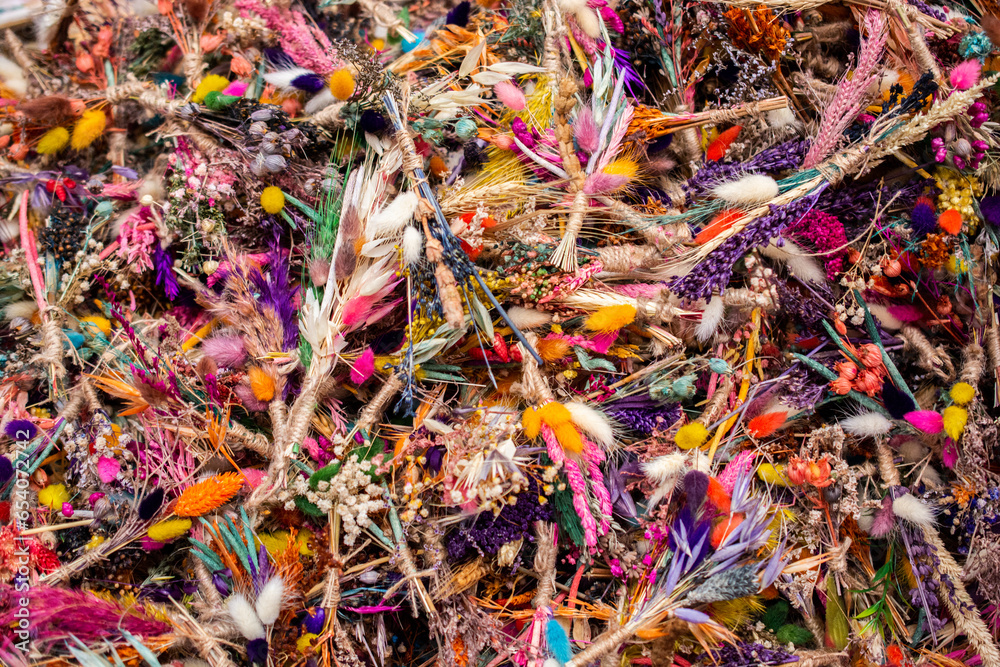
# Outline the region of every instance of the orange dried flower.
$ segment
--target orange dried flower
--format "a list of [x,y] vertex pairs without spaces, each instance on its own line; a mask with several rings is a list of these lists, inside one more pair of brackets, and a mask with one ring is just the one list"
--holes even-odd
[[771,62],[777,60],[785,50],[790,34],[771,9],[762,5],[752,10],[733,8],[723,14],[729,23],[728,34],[736,47],[761,56]]
[[217,475],[195,484],[184,490],[178,499],[174,508],[174,514],[181,517],[194,517],[201,516],[216,509],[230,500],[242,488],[244,481],[243,475],[238,473],[225,473]]
[[921,244],[921,249],[920,258],[925,267],[932,269],[940,268],[944,265],[951,253],[950,245],[945,234],[927,234],[925,239]]

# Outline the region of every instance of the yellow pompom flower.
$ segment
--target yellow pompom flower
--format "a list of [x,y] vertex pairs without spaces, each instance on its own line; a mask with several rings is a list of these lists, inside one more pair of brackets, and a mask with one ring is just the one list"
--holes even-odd
[[192,523],[190,519],[169,519],[157,523],[150,527],[148,531],[148,537],[153,541],[161,543],[166,543],[184,535],[190,530]]
[[40,505],[44,505],[55,511],[61,510],[63,504],[69,502],[69,494],[66,488],[63,484],[50,484],[38,492],[38,501]]
[[957,405],[965,405],[969,403],[974,399],[976,392],[975,388],[969,384],[964,382],[954,384],[950,391],[950,397]]
[[68,130],[62,127],[55,127],[46,132],[39,141],[36,147],[36,152],[42,155],[49,155],[58,153],[66,147],[70,140],[70,136]]
[[107,118],[104,112],[97,110],[91,110],[84,112],[74,127],[71,140],[71,145],[74,150],[82,150],[98,139],[104,132],[106,125]]
[[348,100],[354,93],[356,84],[353,74],[348,69],[344,68],[334,72],[331,76],[329,82],[329,88],[333,96],[340,101]]
[[775,465],[768,463],[764,463],[757,467],[757,476],[762,481],[773,486],[777,486],[788,487],[789,483],[785,474],[785,465]]
[[224,77],[217,75],[208,75],[198,84],[192,97],[191,101],[198,104],[202,103],[207,95],[211,92],[220,92],[228,86],[230,82]]
[[588,317],[585,325],[588,330],[598,333],[612,333],[632,323],[636,316],[636,309],[633,305],[624,304],[622,305],[608,306],[601,308]]
[[679,448],[687,450],[699,447],[705,443],[709,436],[709,432],[707,428],[699,422],[691,422],[681,427],[675,436],[675,442]]
[[262,191],[260,198],[260,202],[263,209],[268,213],[274,215],[282,211],[285,205],[285,195],[279,187],[275,186],[269,186]]
[[959,440],[965,429],[968,418],[968,413],[964,408],[956,406],[949,406],[942,412],[943,418],[944,430],[951,439],[955,441]]
[[271,557],[275,558],[282,554],[290,546],[289,542],[290,532],[283,530],[279,530],[272,533],[261,533],[257,535],[258,542],[264,546]]

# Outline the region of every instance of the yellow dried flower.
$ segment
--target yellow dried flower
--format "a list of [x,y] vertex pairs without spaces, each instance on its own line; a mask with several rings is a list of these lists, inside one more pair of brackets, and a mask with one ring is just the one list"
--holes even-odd
[[268,213],[274,215],[282,211],[285,205],[285,195],[279,187],[274,186],[270,186],[264,189],[260,197],[260,202],[263,209]]
[[201,516],[219,507],[227,502],[238,493],[244,482],[243,475],[236,473],[226,473],[214,476],[187,488],[178,499],[174,509],[174,514],[181,517],[194,517]]
[[353,75],[348,69],[344,68],[336,71],[331,76],[329,82],[329,88],[333,96],[337,99],[343,101],[348,99],[353,95],[355,88],[355,80]]

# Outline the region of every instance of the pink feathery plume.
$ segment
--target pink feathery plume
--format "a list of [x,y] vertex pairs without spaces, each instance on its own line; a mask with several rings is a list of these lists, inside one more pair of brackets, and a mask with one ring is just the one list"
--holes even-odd
[[605,484],[603,474],[598,464],[592,460],[588,462],[588,471],[591,476],[591,487],[599,503],[602,515],[600,526],[600,531],[602,535],[607,533],[610,528],[610,523],[609,518],[613,512],[613,505],[610,494]]
[[930,434],[940,433],[944,427],[943,418],[941,414],[934,411],[919,410],[911,412],[904,415],[906,421],[922,432]]
[[981,73],[982,66],[978,60],[972,59],[961,63],[954,67],[950,74],[950,82],[953,87],[959,90],[968,90],[978,83]]
[[633,107],[629,104],[616,121],[613,131],[608,140],[608,144],[606,148],[603,152],[594,172],[600,172],[609,164],[611,160],[618,152],[622,142],[628,132],[628,129],[634,113]]
[[247,355],[242,337],[234,335],[220,335],[205,340],[201,346],[202,352],[208,357],[215,361],[218,366],[226,368],[234,368],[242,366],[246,359]]
[[564,464],[564,469],[570,486],[573,491],[573,505],[583,527],[586,545],[592,547],[597,545],[598,528],[589,508],[586,497],[586,481],[579,466],[575,461],[567,459]]
[[282,48],[298,66],[314,71],[321,75],[328,75],[344,66],[340,60],[330,57],[333,49],[325,35],[309,26],[301,13],[271,5],[266,5],[258,0],[237,0],[236,5],[244,19],[254,15],[260,16],[266,23],[268,28],[279,35]]
[[867,38],[862,43],[857,66],[851,79],[842,81],[829,105],[824,113],[817,136],[813,141],[803,162],[803,168],[808,169],[816,166],[832,153],[847,127],[852,123],[863,107],[867,90],[877,78],[888,35],[885,15],[879,10],[872,9],[867,14],[864,25]]

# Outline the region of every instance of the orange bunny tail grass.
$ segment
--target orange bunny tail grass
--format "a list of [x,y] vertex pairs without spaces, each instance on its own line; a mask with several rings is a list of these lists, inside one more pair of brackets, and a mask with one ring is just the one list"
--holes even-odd
[[754,437],[759,439],[771,435],[776,431],[786,422],[788,411],[778,411],[762,414],[752,419],[747,426],[747,431]]
[[537,352],[546,363],[554,363],[563,359],[569,355],[571,348],[569,344],[565,339],[559,338],[547,339],[538,340],[535,346]]
[[588,330],[598,333],[609,333],[617,331],[633,322],[636,316],[636,309],[633,305],[623,304],[624,305],[605,306],[593,313],[587,320],[585,325]]
[[583,449],[582,436],[572,424],[567,422],[554,427],[553,431],[557,439],[565,451],[577,454],[581,453]]
[[201,516],[216,509],[226,503],[239,492],[244,482],[243,475],[238,473],[226,473],[214,476],[187,488],[178,499],[174,508],[174,514],[181,517],[194,517]]
[[541,414],[533,407],[529,407],[523,412],[521,421],[524,432],[527,437],[534,440],[539,435],[541,424]]
[[734,223],[738,219],[743,215],[742,211],[735,209],[726,209],[717,214],[708,225],[699,232],[694,239],[695,243],[700,245],[707,243],[730,228]]
[[742,127],[737,125],[726,130],[720,133],[717,137],[709,146],[706,153],[706,159],[710,161],[717,161],[723,158],[733,141],[738,137]]

